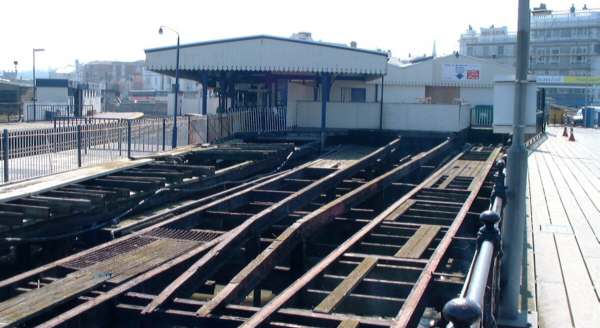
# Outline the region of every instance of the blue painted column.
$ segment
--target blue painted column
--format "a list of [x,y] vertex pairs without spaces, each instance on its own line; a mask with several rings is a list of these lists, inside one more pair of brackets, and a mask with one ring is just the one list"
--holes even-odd
[[202,115],[207,115],[207,107],[208,87],[208,74],[205,70],[201,73],[202,93]]
[[326,122],[327,102],[329,101],[329,97],[331,82],[331,75],[328,73],[326,73],[321,76],[321,150],[323,150],[325,146],[326,134]]

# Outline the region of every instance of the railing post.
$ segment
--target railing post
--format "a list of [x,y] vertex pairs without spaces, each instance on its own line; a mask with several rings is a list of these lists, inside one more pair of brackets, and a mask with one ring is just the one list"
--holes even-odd
[[119,157],[123,156],[122,155],[122,125],[120,124],[118,124],[118,145]]
[[188,115],[187,118],[188,123],[187,132],[187,145],[189,145],[191,144],[190,139],[191,135],[190,130],[191,132],[191,116]]
[[82,146],[81,133],[81,125],[77,125],[76,129],[77,149],[77,159],[78,167],[81,167],[82,165],[81,146]]
[[130,160],[131,158],[131,120],[127,120],[127,155]]
[[9,180],[9,140],[8,129],[3,129],[2,140],[3,159],[4,163],[3,168],[4,178],[4,183],[7,183]]
[[162,150],[165,151],[166,143],[166,121],[164,117],[162,120]]

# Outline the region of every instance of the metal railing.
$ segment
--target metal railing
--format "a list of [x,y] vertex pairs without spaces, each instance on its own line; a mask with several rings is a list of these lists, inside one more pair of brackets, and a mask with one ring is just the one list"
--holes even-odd
[[[124,158],[142,156],[172,149],[173,120],[169,118],[153,118],[133,120],[98,119],[94,118],[55,117],[53,127],[45,128],[16,130],[12,131],[4,130],[0,144],[0,168],[2,173],[0,183],[14,182]],[[238,133],[254,133],[286,131],[286,108],[244,108],[207,116],[191,115],[177,119],[178,146],[213,142],[231,137]]]
[[489,105],[478,105],[471,108],[471,121],[470,123],[472,127],[492,127],[493,121],[493,106]]
[[207,138],[209,142],[229,137],[237,133],[249,133],[278,132],[287,130],[286,121],[287,111],[286,107],[273,107],[269,108],[235,108],[224,113],[208,115]]
[[490,199],[492,200],[489,209],[480,214],[480,220],[483,224],[478,233],[477,240],[477,248],[460,295],[444,305],[443,316],[449,323],[447,327],[461,328],[474,327],[495,327],[494,313],[496,312],[496,302],[499,280],[499,259],[501,243],[501,237],[498,227],[506,201],[505,188],[505,175],[506,157],[496,163],[495,185]]
[[[0,167],[2,171],[0,182],[5,183],[18,181],[65,171],[77,168],[111,161],[121,158],[140,156],[172,149],[171,142],[173,127],[173,121],[169,118],[163,119],[117,120],[108,121],[88,122],[83,121],[76,125],[65,125],[49,128],[27,129],[10,131],[5,129],[2,133],[0,145]],[[178,146],[188,145],[193,139],[195,144],[205,142],[204,137],[191,127],[197,125],[202,126],[206,125],[204,117],[190,117],[178,120]],[[198,134],[193,136],[189,134]]]

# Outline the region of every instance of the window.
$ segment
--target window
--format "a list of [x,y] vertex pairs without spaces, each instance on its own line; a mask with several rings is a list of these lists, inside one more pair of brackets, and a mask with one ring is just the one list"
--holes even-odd
[[366,102],[366,89],[364,88],[352,88],[351,91],[351,102],[358,102],[362,103]]
[[504,56],[504,47],[503,45],[499,45],[497,51],[497,55],[500,57]]
[[483,49],[483,55],[484,57],[488,57],[489,55],[489,46],[484,46]]
[[473,48],[472,46],[468,46],[467,49],[467,55],[469,56],[473,56]]
[[356,88],[342,87],[341,90],[341,102],[363,103],[366,102],[366,88]]
[[560,61],[560,56],[559,58],[560,50],[559,48],[553,48],[549,50],[551,54],[549,61],[550,64],[558,64]]
[[536,50],[535,48],[536,63],[539,64],[545,64],[546,62],[546,58],[545,56],[546,52],[544,48],[537,48]]

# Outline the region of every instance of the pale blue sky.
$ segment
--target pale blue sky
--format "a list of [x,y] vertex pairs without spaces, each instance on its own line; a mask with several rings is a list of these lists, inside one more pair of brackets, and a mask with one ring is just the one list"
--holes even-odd
[[[409,52],[415,55],[431,52],[433,40],[437,41],[438,54],[449,53],[458,49],[458,37],[470,24],[477,28],[493,24],[497,26],[508,25],[511,30],[517,29],[517,0],[420,0],[413,1],[397,0],[347,0],[343,1],[309,0],[292,1],[280,0],[218,0],[214,1],[150,0],[141,1],[121,0],[39,0],[3,0],[0,6],[0,70],[13,70],[13,60],[19,60],[19,71],[31,70],[31,48],[43,47],[47,51],[35,57],[40,68],[59,68],[74,63],[75,59],[85,62],[96,60],[135,60],[144,58],[143,48],[175,44],[175,36],[171,34],[158,35],[157,30],[162,23],[180,31],[182,43],[258,34],[289,36],[296,31],[311,31],[314,39],[347,44],[354,39],[360,48],[392,50],[394,56],[406,57]],[[564,0],[545,0],[549,8],[567,10],[573,2]],[[600,8],[600,0],[580,1],[574,2],[578,9],[585,3],[591,8]],[[539,1],[532,1],[531,6],[539,6]]]

